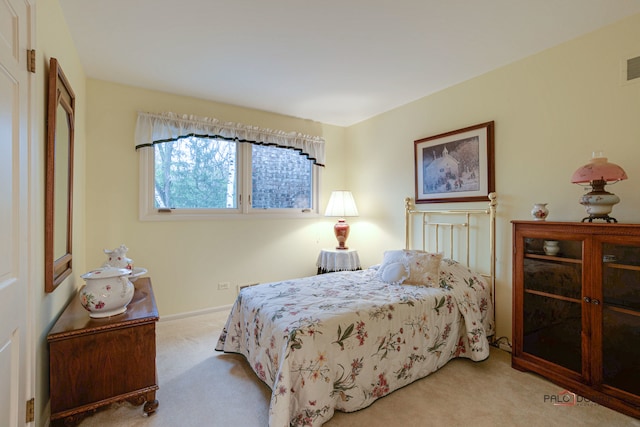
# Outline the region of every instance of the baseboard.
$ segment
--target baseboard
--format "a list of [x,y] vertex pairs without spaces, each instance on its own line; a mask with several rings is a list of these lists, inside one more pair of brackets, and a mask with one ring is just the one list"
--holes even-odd
[[504,351],[511,353],[512,351],[512,345],[508,337],[504,336],[502,336],[502,337],[494,339],[489,344]]
[[239,294],[241,290],[245,288],[254,286],[260,284],[259,282],[254,282],[256,283],[251,283],[237,286],[237,290],[238,294]]
[[196,316],[206,314],[217,312],[228,311],[232,308],[233,304],[229,304],[231,305],[220,306],[203,309],[194,311],[175,314],[163,316],[160,317],[159,321],[167,321],[174,320]]
[[51,402],[49,398],[45,407],[42,412],[43,416],[43,418],[46,418],[44,423],[41,425],[44,427],[50,427],[51,423],[50,416],[51,415],[50,406]]

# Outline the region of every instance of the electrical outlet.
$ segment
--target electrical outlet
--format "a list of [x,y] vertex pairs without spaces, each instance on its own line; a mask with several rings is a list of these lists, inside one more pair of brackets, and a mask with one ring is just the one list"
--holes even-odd
[[219,282],[218,285],[218,290],[228,290],[230,286],[230,283],[228,282]]

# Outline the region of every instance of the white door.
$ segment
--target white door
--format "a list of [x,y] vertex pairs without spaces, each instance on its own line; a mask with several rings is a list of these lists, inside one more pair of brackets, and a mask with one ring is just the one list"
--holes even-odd
[[0,0],[0,426],[15,427],[25,425],[25,411],[28,394],[33,392],[28,385],[27,375],[32,373],[33,358],[27,350],[32,347],[28,341],[31,337],[27,330],[29,272],[28,267],[29,245],[29,184],[30,104],[30,85],[33,80],[27,70],[27,51],[30,47],[33,20],[29,17],[30,7],[25,0]]

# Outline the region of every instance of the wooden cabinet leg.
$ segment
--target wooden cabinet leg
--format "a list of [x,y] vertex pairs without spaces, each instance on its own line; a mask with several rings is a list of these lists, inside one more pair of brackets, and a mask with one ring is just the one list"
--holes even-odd
[[159,404],[158,400],[154,399],[154,400],[146,402],[143,409],[145,415],[149,416],[155,413],[156,409],[157,409]]
[[131,397],[126,400],[134,406],[139,406],[144,404],[143,409],[145,415],[150,415],[154,413],[158,407],[159,403],[155,397],[157,392],[153,391]]

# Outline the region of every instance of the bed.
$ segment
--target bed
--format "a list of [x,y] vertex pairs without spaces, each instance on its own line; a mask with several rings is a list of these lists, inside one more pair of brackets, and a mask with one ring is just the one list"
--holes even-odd
[[[405,248],[385,251],[380,264],[358,271],[345,271],[258,285],[241,289],[216,346],[216,350],[244,355],[254,372],[272,391],[269,413],[269,427],[300,426],[318,426],[328,421],[336,410],[350,412],[367,407],[377,399],[435,371],[454,358],[462,357],[481,362],[489,356],[489,341],[494,332],[495,232],[496,197],[492,192],[488,209],[452,210],[417,210],[408,198],[405,203]],[[485,257],[488,273],[469,268],[471,258]],[[412,249],[415,240],[422,242]]]

